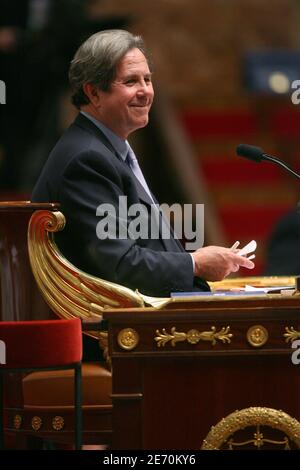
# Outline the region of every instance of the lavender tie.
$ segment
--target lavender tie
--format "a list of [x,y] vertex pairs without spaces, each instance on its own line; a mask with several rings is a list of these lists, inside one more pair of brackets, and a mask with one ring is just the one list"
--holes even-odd
[[156,208],[155,215],[155,223],[159,225],[160,223],[160,229],[163,234],[165,234],[168,239],[170,232],[170,225],[163,213],[158,206],[154,201],[148,186],[143,175],[142,171],[140,167],[137,159],[132,149],[127,142],[128,152],[125,161],[132,171],[150,198],[153,203],[152,208]]
[[146,192],[149,196],[152,202],[155,204],[155,203],[152,196],[148,186],[142,172],[137,159],[132,149],[128,143],[128,152],[125,160],[135,176],[138,180]]

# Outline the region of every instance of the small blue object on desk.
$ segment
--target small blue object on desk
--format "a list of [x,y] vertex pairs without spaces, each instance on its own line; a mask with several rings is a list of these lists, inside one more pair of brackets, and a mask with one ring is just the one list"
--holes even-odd
[[207,292],[174,292],[170,294],[170,297],[189,297],[193,296],[193,297],[197,296],[204,297],[211,296],[209,297],[230,296],[246,296],[266,294],[267,293],[263,290],[258,290],[254,291],[239,291]]

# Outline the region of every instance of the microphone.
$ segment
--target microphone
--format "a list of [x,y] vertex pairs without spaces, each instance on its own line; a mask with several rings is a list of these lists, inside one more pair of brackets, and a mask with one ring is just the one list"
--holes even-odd
[[259,147],[251,145],[245,144],[239,144],[236,149],[236,152],[238,156],[244,157],[256,162],[259,163],[264,160],[269,161],[275,163],[284,168],[289,172],[299,179],[300,179],[300,175],[284,162],[276,157],[264,153],[263,149]]

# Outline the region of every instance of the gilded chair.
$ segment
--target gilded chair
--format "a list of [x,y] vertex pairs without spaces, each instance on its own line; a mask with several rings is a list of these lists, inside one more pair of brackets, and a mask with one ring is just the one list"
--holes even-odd
[[[75,432],[75,449],[81,450],[82,431],[81,416],[81,370],[82,348],[82,338],[81,321],[78,319],[71,320],[39,320],[24,322],[13,321],[7,322],[0,322],[0,336],[3,347],[0,364],[0,449],[4,448],[4,415],[3,411],[4,407],[3,392],[3,374],[11,371],[26,372],[34,370],[53,371],[58,371],[72,370],[73,374],[73,389]],[[37,417],[36,424],[38,424]]]

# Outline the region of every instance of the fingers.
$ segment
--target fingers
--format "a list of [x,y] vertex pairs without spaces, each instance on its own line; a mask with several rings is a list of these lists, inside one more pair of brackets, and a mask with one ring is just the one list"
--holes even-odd
[[238,264],[234,264],[232,268],[232,271],[230,272],[237,272],[239,270],[240,266]]
[[234,262],[237,263],[238,263],[239,266],[244,267],[248,269],[253,269],[255,266],[253,262],[249,258],[235,254],[235,258]]
[[235,252],[235,251],[238,247],[240,243],[241,242],[237,241],[231,246],[230,250],[234,252]]
[[238,250],[234,246],[237,246],[237,241],[231,249],[229,248],[213,246],[204,247],[191,254],[195,262],[195,275],[203,278],[209,281],[215,281],[220,280],[227,276],[233,272],[237,272],[241,266],[250,269],[254,269],[254,263],[245,256],[239,255]]

